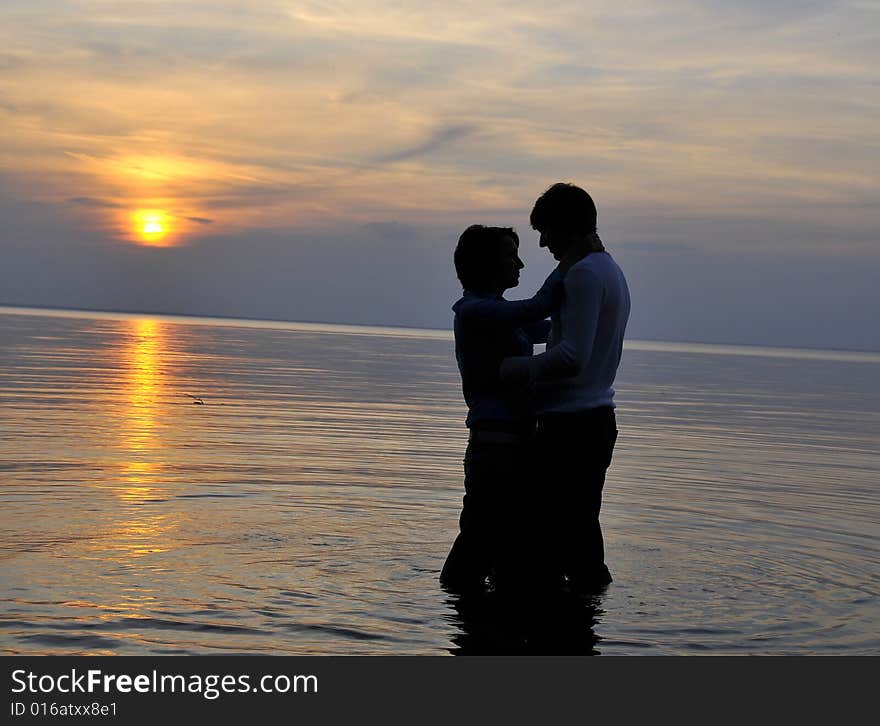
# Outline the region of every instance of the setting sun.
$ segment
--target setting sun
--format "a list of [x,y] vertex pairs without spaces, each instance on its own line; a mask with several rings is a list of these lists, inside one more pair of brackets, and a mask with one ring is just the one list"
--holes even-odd
[[168,234],[170,230],[170,218],[168,214],[160,210],[140,210],[134,213],[134,223],[137,234],[141,240],[147,243],[154,244],[161,244]]

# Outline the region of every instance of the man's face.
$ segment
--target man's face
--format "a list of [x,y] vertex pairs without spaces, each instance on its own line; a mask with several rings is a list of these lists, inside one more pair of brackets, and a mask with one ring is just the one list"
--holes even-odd
[[569,235],[561,232],[547,229],[540,231],[540,236],[539,247],[546,247],[557,261],[561,260],[572,244],[573,238]]

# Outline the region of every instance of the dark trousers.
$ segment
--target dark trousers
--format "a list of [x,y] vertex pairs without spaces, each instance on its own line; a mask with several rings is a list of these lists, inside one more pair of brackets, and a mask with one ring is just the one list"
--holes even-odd
[[537,510],[539,546],[535,549],[540,560],[532,565],[540,571],[564,574],[572,580],[588,584],[609,576],[604,561],[604,541],[599,519],[606,472],[610,464],[617,435],[615,415],[613,407],[601,407],[577,413],[547,416],[539,418],[535,444],[536,452]]
[[440,578],[442,585],[455,590],[468,590],[481,588],[487,576],[492,572],[503,577],[505,572],[516,566],[516,538],[522,536],[518,529],[518,501],[532,442],[514,443],[488,443],[472,441],[468,445],[464,459],[465,491],[462,510],[459,521],[460,531],[445,562]]

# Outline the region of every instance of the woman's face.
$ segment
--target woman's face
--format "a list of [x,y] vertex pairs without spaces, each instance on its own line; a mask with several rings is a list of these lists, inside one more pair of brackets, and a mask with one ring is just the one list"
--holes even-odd
[[519,282],[519,272],[524,266],[518,254],[518,244],[512,237],[506,236],[503,241],[500,260],[497,273],[495,279],[496,282],[495,287],[503,291],[517,286]]

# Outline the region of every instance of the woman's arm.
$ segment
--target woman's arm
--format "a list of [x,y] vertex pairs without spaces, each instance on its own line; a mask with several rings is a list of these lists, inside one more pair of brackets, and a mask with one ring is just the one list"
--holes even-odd
[[522,330],[528,338],[531,343],[536,344],[547,343],[551,328],[551,324],[549,320],[540,320],[540,321],[523,325]]
[[562,311],[562,337],[558,344],[539,355],[506,358],[502,363],[500,371],[501,379],[510,383],[529,384],[539,381],[547,381],[575,376],[590,360],[597,330],[602,297],[602,286],[598,279],[587,267],[575,267],[565,276],[565,305]]
[[532,298],[513,301],[490,299],[469,300],[456,311],[460,321],[469,324],[488,327],[520,327],[543,320],[561,303],[563,292],[563,273],[556,268],[548,277],[542,286]]

